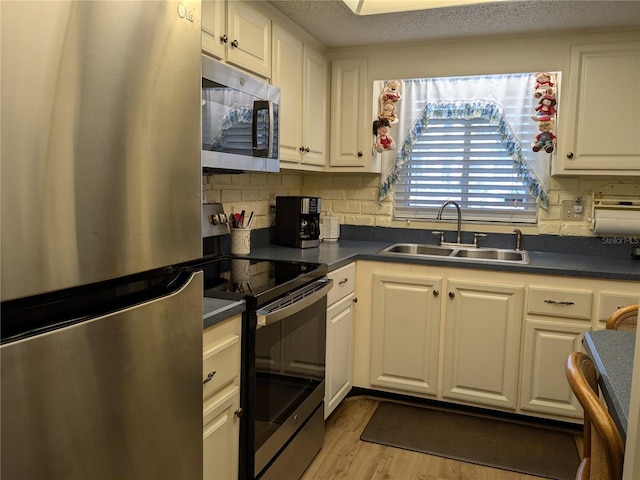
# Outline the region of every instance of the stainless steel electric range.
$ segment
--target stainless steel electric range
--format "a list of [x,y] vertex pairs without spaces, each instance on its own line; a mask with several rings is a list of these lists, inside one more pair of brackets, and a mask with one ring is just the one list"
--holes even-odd
[[327,278],[328,267],[324,264],[282,261],[220,255],[215,253],[194,264],[204,272],[204,297],[231,299],[244,299],[247,307],[243,318],[241,384],[240,451],[239,479],[280,479],[294,480],[299,478],[322,446],[324,435],[324,408],[327,294],[332,284]]

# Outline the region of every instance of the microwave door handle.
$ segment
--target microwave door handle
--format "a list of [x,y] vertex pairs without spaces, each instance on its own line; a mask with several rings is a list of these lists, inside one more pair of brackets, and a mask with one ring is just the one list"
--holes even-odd
[[273,151],[275,146],[274,141],[275,126],[274,119],[275,114],[272,101],[268,101],[268,114],[269,122],[267,142],[267,158],[274,158],[278,155],[275,155],[276,152]]
[[[301,297],[297,300],[287,304],[282,307],[271,309],[269,305],[257,311],[257,328],[264,327],[273,324],[293,315],[300,312],[326,295],[333,285],[333,280],[325,278],[320,280],[301,290],[294,292],[295,297],[300,295],[301,291],[308,290],[310,293]],[[277,301],[270,305],[275,305],[281,301]]]
[[261,100],[256,100],[253,104],[252,131],[252,146],[253,156],[258,157],[267,157],[269,153],[270,142],[270,138],[267,138],[267,148],[262,149],[258,147],[258,134],[259,112],[263,110],[267,110],[269,117],[269,137],[272,134],[271,129],[272,125],[271,118],[271,110],[269,101]]

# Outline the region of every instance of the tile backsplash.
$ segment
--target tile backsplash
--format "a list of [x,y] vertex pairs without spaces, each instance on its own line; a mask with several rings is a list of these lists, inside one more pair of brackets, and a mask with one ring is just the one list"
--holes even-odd
[[[349,174],[290,172],[279,173],[255,173],[208,175],[203,177],[203,192],[209,202],[222,202],[226,212],[239,211],[254,211],[253,229],[269,228],[275,220],[275,197],[281,195],[305,195],[322,197],[322,213],[330,209],[341,219],[341,223],[349,225],[426,229],[443,228],[441,223],[414,221],[410,223],[393,220],[392,198],[379,203],[377,197],[379,174]],[[637,179],[587,178],[556,178],[551,179],[548,210],[539,209],[538,225],[520,227],[526,235],[594,236],[589,228],[592,209],[591,200],[592,190],[610,183],[636,183]],[[574,200],[581,196],[584,207],[583,221],[562,221],[561,216],[561,205],[564,200]],[[474,231],[506,233],[511,232],[512,226],[485,224],[473,226]]]

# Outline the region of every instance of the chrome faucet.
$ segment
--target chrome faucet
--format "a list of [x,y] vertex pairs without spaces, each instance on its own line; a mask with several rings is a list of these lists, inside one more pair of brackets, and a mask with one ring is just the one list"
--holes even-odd
[[456,243],[461,244],[461,210],[459,204],[454,201],[446,201],[440,208],[437,214],[436,219],[441,220],[443,209],[448,205],[452,205],[456,207],[457,213],[457,238]]
[[520,251],[521,249],[522,233],[520,229],[516,228],[512,230],[514,231],[512,232],[516,233],[516,245],[515,249],[516,251]]

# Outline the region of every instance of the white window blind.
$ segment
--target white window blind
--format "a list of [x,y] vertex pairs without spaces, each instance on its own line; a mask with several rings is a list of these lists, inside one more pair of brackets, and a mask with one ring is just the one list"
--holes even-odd
[[[464,220],[488,221],[517,223],[535,223],[537,213],[536,198],[529,194],[527,189],[514,167],[514,162],[503,145],[497,128],[485,119],[445,119],[429,118],[428,124],[412,147],[409,159],[400,172],[394,195],[394,217],[400,219],[434,219],[441,205],[448,200],[459,202]],[[518,126],[520,138],[534,137],[536,132],[536,124],[528,116]]]

